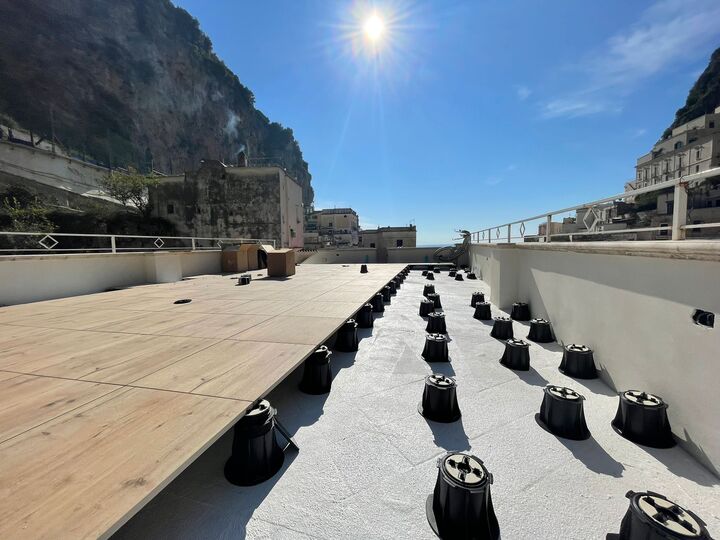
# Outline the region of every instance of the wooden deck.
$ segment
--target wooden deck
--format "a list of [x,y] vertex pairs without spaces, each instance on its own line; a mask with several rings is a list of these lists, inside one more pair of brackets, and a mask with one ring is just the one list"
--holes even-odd
[[[267,394],[405,265],[369,265],[370,273],[359,274],[359,265],[301,265],[294,277],[274,280],[254,271],[251,285],[238,287],[230,276],[205,276],[171,284],[142,286],[113,292],[0,308],[0,538],[106,537],[110,535],[238,420],[253,401]],[[174,305],[175,299],[192,298],[189,304]]]

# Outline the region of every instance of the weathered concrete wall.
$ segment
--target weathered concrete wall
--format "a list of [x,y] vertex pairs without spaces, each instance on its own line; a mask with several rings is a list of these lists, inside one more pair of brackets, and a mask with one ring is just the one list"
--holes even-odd
[[10,305],[101,292],[111,288],[151,283],[175,281],[188,276],[220,272],[221,251],[215,251],[102,254],[91,254],[0,256],[0,283],[5,284],[0,289],[0,305]]
[[302,187],[298,184],[290,177],[282,171],[280,171],[281,209],[280,208],[281,221],[281,247],[302,248],[304,245],[304,221],[302,195]]
[[[373,263],[380,262],[378,254],[379,249],[375,248],[348,248],[346,249],[321,249],[308,256],[303,262],[312,264],[335,263]],[[390,248],[385,250],[386,262],[391,263],[432,263],[433,260],[432,255],[437,248]]]
[[377,263],[376,249],[349,248],[347,249],[323,249],[319,250],[308,258],[304,260],[304,264],[324,264],[343,263],[347,264],[360,263]]
[[387,252],[388,256],[387,263],[434,263],[433,254],[439,248],[435,247],[410,247],[394,248],[388,247]]
[[15,144],[2,140],[0,144],[0,173],[4,173],[29,180],[77,195],[94,196],[104,196],[101,185],[104,178],[108,174],[108,170],[81,161],[55,154],[39,148],[34,148],[20,144]]
[[277,167],[250,168],[228,167],[217,161],[208,160],[196,171],[180,176],[163,178],[159,187],[151,191],[151,203],[154,215],[170,220],[178,229],[189,235],[202,237],[253,238],[273,239],[285,246],[303,247],[302,187]]
[[720,469],[720,395],[715,390],[716,381],[720,380],[718,357],[720,349],[720,327],[708,328],[695,324],[691,318],[695,308],[720,313],[720,287],[716,284],[720,273],[720,242],[599,242],[582,244],[516,245],[472,245],[470,255],[471,267],[491,288],[491,302],[506,309],[515,301],[528,301],[533,315],[550,319],[559,343],[582,343],[592,348],[603,379],[616,390],[639,389],[658,394],[670,404],[668,412],[674,432],[685,448],[717,473]]

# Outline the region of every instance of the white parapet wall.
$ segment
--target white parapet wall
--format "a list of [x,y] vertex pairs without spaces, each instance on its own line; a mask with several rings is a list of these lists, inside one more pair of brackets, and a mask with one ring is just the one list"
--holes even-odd
[[11,305],[99,292],[112,288],[144,284],[176,281],[189,276],[221,273],[221,253],[218,249],[205,251],[134,253],[55,254],[41,255],[0,256],[0,305]]
[[638,389],[661,395],[669,404],[668,413],[674,434],[688,451],[717,474],[720,468],[720,393],[716,390],[720,379],[720,323],[713,328],[696,324],[692,317],[696,309],[720,314],[720,242],[683,241],[685,242],[622,242],[474,245],[470,249],[470,266],[491,288],[491,303],[508,310],[515,301],[529,302],[532,316],[550,319],[559,344],[579,343],[592,348],[603,379],[617,391]]
[[302,263],[309,264],[325,264],[340,263],[349,264],[385,262],[390,263],[433,263],[433,254],[439,248],[433,247],[400,247],[398,248],[385,248],[385,260],[381,260],[384,256],[375,248],[364,248],[320,249],[311,253],[303,252]]

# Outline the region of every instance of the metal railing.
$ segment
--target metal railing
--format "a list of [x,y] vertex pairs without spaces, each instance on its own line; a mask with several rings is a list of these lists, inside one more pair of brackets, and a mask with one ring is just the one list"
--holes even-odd
[[[720,222],[688,224],[688,190],[698,186],[710,179],[720,179],[720,168],[714,168],[702,172],[648,186],[597,200],[478,230],[471,233],[471,240],[475,243],[511,243],[518,240],[524,242],[530,241],[551,242],[554,238],[573,241],[579,238],[603,235],[632,235],[639,233],[655,232],[657,239],[685,240],[688,231],[711,228],[720,228]],[[668,213],[668,223],[661,223],[657,226],[643,226],[635,228],[617,228],[619,222],[613,223],[604,218],[603,214],[608,214],[617,201],[633,200],[640,195],[672,188],[674,195],[671,220]],[[552,217],[565,214],[576,212],[576,218],[581,221],[582,226],[576,222],[566,223],[553,222]],[[563,225],[578,225],[577,230],[567,231],[557,230]],[[528,234],[528,227],[538,223],[538,234]]]
[[220,250],[225,245],[235,245],[243,243],[268,244],[275,248],[277,242],[272,239],[248,238],[224,238],[177,236],[150,236],[136,235],[90,234],[0,231],[0,253],[30,254],[41,253],[97,253],[116,253],[162,251],[197,251]]

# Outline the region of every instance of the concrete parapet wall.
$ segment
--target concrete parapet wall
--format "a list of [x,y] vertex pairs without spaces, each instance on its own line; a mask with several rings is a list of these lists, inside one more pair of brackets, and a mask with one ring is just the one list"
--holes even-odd
[[470,266],[490,286],[492,303],[506,310],[516,301],[529,302],[532,315],[550,319],[559,343],[579,343],[592,348],[603,379],[616,390],[639,389],[661,395],[669,404],[668,412],[674,433],[686,449],[717,474],[720,466],[720,395],[716,390],[720,374],[720,325],[711,328],[694,324],[692,316],[696,309],[720,313],[720,242],[607,242],[568,244],[471,245]]
[[[378,262],[378,248],[348,248],[344,249],[322,249],[318,250],[306,258],[301,261],[307,264],[344,263],[348,264],[355,263],[374,263]],[[387,253],[387,263],[433,263],[433,254],[437,248],[433,247],[425,248],[404,247],[400,248],[384,248]]]
[[67,254],[11,256],[0,256],[0,305],[11,305],[105,291],[110,288],[162,282],[176,281],[188,276],[220,273],[220,250],[207,251],[185,252]]

